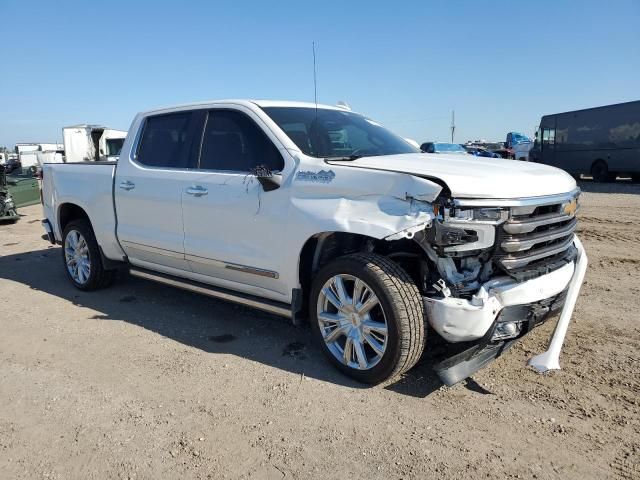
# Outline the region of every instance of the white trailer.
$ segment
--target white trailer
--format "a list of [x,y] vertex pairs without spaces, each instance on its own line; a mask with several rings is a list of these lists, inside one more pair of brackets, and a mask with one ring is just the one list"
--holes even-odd
[[71,163],[106,160],[117,160],[126,136],[127,132],[97,125],[82,124],[63,128],[63,138],[65,154],[65,162]]

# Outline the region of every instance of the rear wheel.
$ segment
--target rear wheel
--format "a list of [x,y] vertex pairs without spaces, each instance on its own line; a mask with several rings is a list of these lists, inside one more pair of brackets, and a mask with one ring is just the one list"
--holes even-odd
[[603,183],[611,180],[611,175],[609,171],[608,166],[605,161],[599,160],[593,164],[591,170],[591,174],[593,178],[594,182]]
[[63,231],[63,242],[62,256],[67,276],[77,289],[88,291],[108,286],[114,279],[115,271],[104,269],[97,242],[90,224],[85,220],[81,219],[70,222]]
[[310,302],[310,315],[313,332],[322,350],[332,364],[349,376],[361,382],[375,384],[404,373],[416,364],[423,352],[425,338],[424,307],[420,293],[408,274],[398,265],[385,257],[373,254],[358,253],[338,258],[323,268],[314,279]]

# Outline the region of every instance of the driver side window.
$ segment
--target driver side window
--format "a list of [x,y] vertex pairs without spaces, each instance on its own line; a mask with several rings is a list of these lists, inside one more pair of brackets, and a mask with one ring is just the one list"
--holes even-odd
[[241,112],[230,110],[213,110],[209,112],[202,140],[199,169],[248,172],[260,165],[266,166],[272,171],[281,171],[284,167],[284,161],[279,151],[259,126],[255,124],[253,120]]

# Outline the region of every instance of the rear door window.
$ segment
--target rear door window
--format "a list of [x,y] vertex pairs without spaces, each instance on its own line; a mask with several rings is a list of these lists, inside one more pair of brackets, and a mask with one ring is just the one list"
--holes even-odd
[[147,166],[163,168],[194,168],[195,162],[190,154],[190,138],[189,131],[193,112],[179,112],[179,113],[151,116],[146,119],[136,158],[139,163]]
[[225,171],[232,171],[249,172],[258,166],[266,166],[272,171],[281,171],[284,167],[284,161],[279,151],[259,126],[246,115],[240,112],[231,110],[210,110],[208,116],[203,135],[199,165],[201,169]]

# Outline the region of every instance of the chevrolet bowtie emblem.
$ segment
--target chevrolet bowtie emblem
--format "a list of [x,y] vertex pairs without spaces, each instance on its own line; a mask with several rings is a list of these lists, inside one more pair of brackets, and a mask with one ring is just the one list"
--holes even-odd
[[563,207],[563,213],[569,216],[574,216],[577,210],[577,201],[578,200],[574,199],[569,202],[564,204]]

